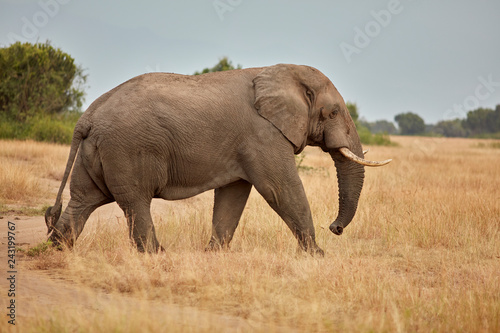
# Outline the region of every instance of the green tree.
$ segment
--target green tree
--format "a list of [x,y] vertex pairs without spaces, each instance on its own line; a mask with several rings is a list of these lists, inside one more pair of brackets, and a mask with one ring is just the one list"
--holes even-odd
[[68,111],[80,111],[84,98],[84,92],[83,87],[87,78],[82,68],[76,65],[73,58],[68,54],[51,46],[49,42],[36,44],[18,42],[7,47],[0,48],[0,115],[8,119],[13,119],[20,122],[25,122],[38,115],[51,115],[58,114]]
[[500,104],[496,105],[495,111],[491,114],[490,119],[490,125],[492,128],[492,132],[500,132]]
[[385,120],[378,120],[374,122],[369,122],[365,120],[360,120],[360,123],[364,126],[368,128],[371,132],[375,134],[379,133],[396,134],[397,130],[395,126],[392,122]]
[[467,117],[464,121],[463,126],[469,131],[470,135],[475,135],[479,134],[483,132],[489,132],[488,127],[488,119],[490,114],[493,110],[485,108],[478,108],[467,113]]
[[482,134],[500,132],[500,105],[497,105],[495,110],[487,108],[480,108],[468,112],[467,117],[463,122],[463,126],[469,133],[469,135],[474,136]]
[[464,137],[467,135],[466,131],[463,127],[462,124],[462,120],[458,119],[453,120],[441,121],[436,124],[433,128],[433,132],[442,135],[446,137]]
[[364,125],[362,121],[359,120],[359,116],[358,107],[356,103],[346,102],[346,106],[353,120],[355,125],[362,144],[375,145],[393,145],[388,135],[381,133],[376,134],[372,134],[369,128]]
[[357,104],[356,103],[348,102],[347,100],[346,105],[346,106],[349,111],[350,115],[357,127],[359,126],[358,120],[359,116]]
[[200,72],[196,71],[193,75],[198,75],[213,72],[223,71],[236,69],[240,69],[243,67],[242,66],[238,64],[236,68],[234,67],[232,63],[228,58],[229,57],[224,57],[219,60],[219,61],[214,67],[210,68],[205,68]]
[[403,113],[395,116],[395,121],[397,122],[400,132],[400,134],[405,135],[411,135],[424,134],[426,127],[424,121],[420,116],[416,114],[411,112]]

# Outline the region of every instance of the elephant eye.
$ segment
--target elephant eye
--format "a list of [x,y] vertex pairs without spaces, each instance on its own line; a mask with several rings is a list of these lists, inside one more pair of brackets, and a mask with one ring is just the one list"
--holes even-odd
[[339,108],[334,108],[332,112],[329,114],[329,118],[332,119],[337,115],[339,110],[337,109]]

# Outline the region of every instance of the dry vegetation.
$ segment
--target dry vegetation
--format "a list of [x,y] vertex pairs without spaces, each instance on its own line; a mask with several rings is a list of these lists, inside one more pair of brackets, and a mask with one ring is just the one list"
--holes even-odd
[[[153,213],[159,239],[167,251],[157,255],[138,254],[129,244],[125,219],[101,214],[89,221],[75,248],[70,251],[49,251],[24,263],[25,267],[34,270],[50,270],[65,279],[108,292],[124,294],[137,299],[192,307],[213,313],[232,315],[268,325],[264,330],[293,328],[298,331],[367,332],[500,332],[500,326],[500,151],[489,141],[454,139],[395,137],[399,147],[372,147],[369,159],[394,158],[393,162],[384,168],[367,169],[365,185],[355,219],[340,238],[327,230],[338,208],[335,170],[328,156],[316,150],[307,150],[303,164],[316,168],[302,174],[316,225],[318,244],[327,252],[324,258],[312,257],[297,250],[296,242],[285,225],[258,195],[253,191],[230,250],[214,253],[204,251],[210,232],[212,197],[208,195],[155,208]],[[96,332],[171,331],[198,331],[196,323],[205,319],[195,315],[184,324],[170,320],[166,313],[163,320],[154,321],[141,309],[126,317],[118,308],[104,308],[98,313],[83,317],[69,307],[67,311],[55,311],[47,318],[27,318],[22,331],[92,331]],[[36,195],[31,187],[38,179],[63,170],[67,149],[44,144],[0,142],[2,184],[12,182],[14,187],[24,183],[15,175],[4,173],[13,164],[29,176],[25,189],[15,194],[1,192],[0,200],[19,200]],[[218,331],[223,324],[219,323],[202,330]],[[66,305],[72,300],[61,300],[61,309]]]
[[10,141],[0,140],[0,204],[13,204],[17,203],[30,206],[38,204],[44,200],[49,193],[49,182],[56,180],[60,181],[64,172],[64,167],[68,152],[67,146],[36,142],[32,141]]

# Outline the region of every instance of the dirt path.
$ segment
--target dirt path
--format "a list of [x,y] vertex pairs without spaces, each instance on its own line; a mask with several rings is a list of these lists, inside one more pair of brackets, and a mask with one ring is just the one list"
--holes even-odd
[[[18,330],[22,326],[23,318],[48,318],[50,313],[54,311],[65,311],[69,309],[82,316],[94,316],[104,309],[112,309],[125,318],[132,318],[139,308],[142,313],[147,313],[150,321],[159,320],[170,322],[184,330],[194,331],[240,332],[263,331],[290,331],[290,329],[279,329],[238,317],[217,314],[189,307],[183,307],[159,301],[146,300],[120,294],[110,294],[58,278],[45,271],[39,271],[23,269],[22,257],[19,253],[17,257],[16,290],[16,321]],[[32,247],[46,239],[46,228],[43,216],[30,217],[22,216],[3,216],[0,220],[1,227],[0,272],[1,308],[6,310],[9,300],[6,296],[9,288],[7,259],[7,229],[8,221],[14,222],[16,230],[16,245],[25,248]],[[117,207],[109,206],[101,211],[100,214],[117,214],[121,213]]]

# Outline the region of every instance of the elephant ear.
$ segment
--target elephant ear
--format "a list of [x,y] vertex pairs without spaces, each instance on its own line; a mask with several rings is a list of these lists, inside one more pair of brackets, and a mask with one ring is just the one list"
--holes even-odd
[[268,67],[258,74],[253,80],[255,91],[255,106],[261,116],[269,121],[296,147],[296,151],[303,149],[306,144],[309,118],[309,106],[306,100],[306,96],[307,88],[301,83],[297,65],[288,65],[281,64]]

